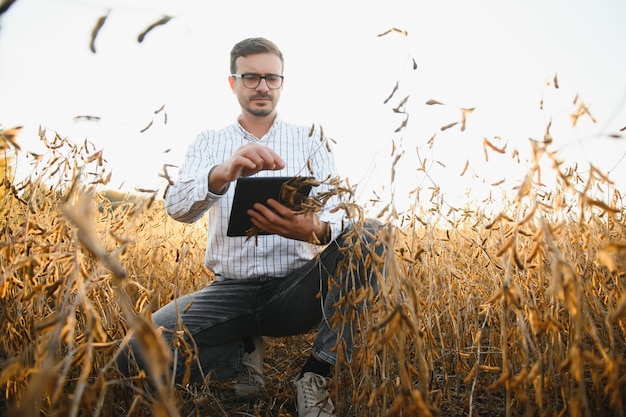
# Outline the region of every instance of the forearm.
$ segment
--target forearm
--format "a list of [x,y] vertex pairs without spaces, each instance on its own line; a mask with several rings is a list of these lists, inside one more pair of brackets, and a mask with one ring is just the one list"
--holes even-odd
[[227,190],[230,183],[223,173],[223,168],[221,164],[218,164],[211,168],[207,176],[208,188],[210,192],[216,195],[223,195]]

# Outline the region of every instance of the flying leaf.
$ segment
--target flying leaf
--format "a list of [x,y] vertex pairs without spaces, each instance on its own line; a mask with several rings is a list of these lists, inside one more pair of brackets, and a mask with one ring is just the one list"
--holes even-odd
[[90,45],[90,49],[92,53],[96,53],[95,42],[99,32],[103,26],[105,22],[108,17],[109,13],[107,11],[107,14],[99,18],[96,24],[92,30]]
[[469,114],[473,112],[474,110],[474,108],[463,108],[461,109],[462,115],[462,122],[461,131],[464,131],[466,126],[466,120],[467,114]]
[[9,8],[14,4],[16,0],[4,0],[4,1],[0,3],[0,15],[1,15],[8,11]]
[[407,114],[407,116],[402,123],[394,132],[395,133],[396,133],[398,132],[407,127],[409,117]]
[[97,116],[89,115],[78,115],[74,117],[73,118],[74,122],[78,122],[82,120],[87,121],[96,121],[96,122],[101,120],[101,117]]
[[506,150],[507,145],[506,144],[501,148],[496,147],[495,145],[490,142],[487,138],[484,138],[483,141],[483,145],[488,147],[497,152],[501,154],[504,154]]
[[407,36],[409,32],[393,27],[392,28],[378,35],[378,37],[381,37],[393,32],[401,33],[402,35]]
[[397,91],[399,87],[399,82],[396,82],[396,83],[391,93],[388,98],[384,100],[384,104],[386,104],[393,96]]
[[169,185],[173,185],[174,182],[172,180],[167,170],[168,168],[173,167],[177,167],[177,166],[169,164],[164,164],[162,168],[162,173],[159,174],[159,177],[166,179]]
[[151,31],[158,26],[164,25],[165,24],[170,21],[172,17],[168,16],[163,16],[162,18],[149,25],[145,30],[138,35],[138,41],[140,44],[144,40],[146,35]]
[[443,103],[438,101],[438,100],[433,99],[429,99],[426,103],[428,105],[443,105]]
[[150,121],[144,128],[140,130],[140,133],[144,133],[146,131],[152,126],[153,122],[154,121]]
[[448,129],[451,128],[459,123],[460,122],[454,122],[452,123],[451,123],[440,128],[442,129],[439,130],[444,131]]
[[466,172],[469,166],[469,160],[466,160],[465,166],[464,167],[460,175],[461,176],[463,176]]
[[409,96],[406,96],[398,105],[397,107],[392,110],[396,113],[405,113],[404,107],[407,102],[409,98]]

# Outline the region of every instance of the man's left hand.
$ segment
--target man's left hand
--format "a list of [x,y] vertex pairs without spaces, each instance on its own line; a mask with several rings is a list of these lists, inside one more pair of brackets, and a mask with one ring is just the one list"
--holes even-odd
[[253,224],[260,229],[272,234],[277,234],[281,236],[302,241],[310,242],[314,241],[313,235],[320,236],[324,233],[326,225],[320,221],[316,214],[311,212],[301,213],[297,213],[274,199],[268,199],[267,206],[257,202],[247,213],[250,217]]

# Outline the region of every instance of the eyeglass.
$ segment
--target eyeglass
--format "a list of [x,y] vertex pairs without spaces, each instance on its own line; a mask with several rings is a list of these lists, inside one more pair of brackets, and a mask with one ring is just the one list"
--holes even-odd
[[251,73],[245,73],[243,74],[231,74],[232,77],[237,78],[241,78],[243,82],[244,87],[251,89],[255,89],[261,84],[261,80],[265,79],[268,88],[274,90],[278,89],[282,86],[283,82],[284,76],[276,74],[270,74],[263,76],[259,74]]

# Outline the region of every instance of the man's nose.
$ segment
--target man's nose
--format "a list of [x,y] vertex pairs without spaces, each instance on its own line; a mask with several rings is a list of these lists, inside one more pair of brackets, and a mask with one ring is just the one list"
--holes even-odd
[[269,91],[269,86],[266,78],[261,78],[261,79],[258,86],[257,85],[257,90],[265,91]]

